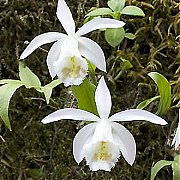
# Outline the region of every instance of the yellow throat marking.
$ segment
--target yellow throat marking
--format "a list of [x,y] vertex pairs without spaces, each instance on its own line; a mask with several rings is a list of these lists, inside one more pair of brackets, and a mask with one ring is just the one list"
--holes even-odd
[[76,58],[78,57],[73,56],[69,58],[68,59],[68,67],[64,67],[62,70],[62,73],[64,77],[72,77],[77,78],[81,76],[81,72],[84,73],[86,73],[86,71],[82,68],[81,67],[76,61],[77,61]]
[[109,151],[108,142],[100,141],[102,142],[99,142],[98,148],[96,153],[94,154],[93,159],[95,161],[101,160],[102,161],[111,161],[112,157],[112,155]]

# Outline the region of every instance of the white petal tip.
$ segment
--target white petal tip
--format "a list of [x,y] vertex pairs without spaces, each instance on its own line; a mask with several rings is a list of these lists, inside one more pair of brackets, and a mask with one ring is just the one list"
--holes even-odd
[[27,57],[23,56],[23,54],[22,54],[19,59],[21,60],[26,58]]
[[163,125],[167,125],[168,123],[164,120],[160,122],[157,124]]
[[44,124],[48,124],[49,123],[54,121],[44,118],[41,122]]
[[53,80],[55,78],[56,74],[51,74],[50,72],[51,79]]
[[47,124],[47,122],[43,120],[41,121],[43,124]]
[[122,28],[125,24],[127,23],[125,23],[122,21],[121,20],[122,26]]
[[129,162],[128,164],[132,166],[134,162],[134,159],[133,162]]
[[106,66],[105,68],[101,68],[100,70],[106,73],[107,73]]

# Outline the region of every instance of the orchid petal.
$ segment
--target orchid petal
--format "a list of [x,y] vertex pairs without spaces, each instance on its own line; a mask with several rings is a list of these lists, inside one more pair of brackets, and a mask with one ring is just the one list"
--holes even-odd
[[80,37],[79,39],[78,37],[79,46],[79,50],[82,56],[84,56],[86,58],[92,63],[99,69],[105,72],[106,72],[106,63],[105,59],[104,54],[100,46],[95,42],[90,39],[84,37]]
[[171,146],[175,144],[175,149],[177,149],[180,144],[180,108],[179,111],[179,120],[178,125],[175,136],[174,136]]
[[52,78],[53,79],[56,75],[56,73],[54,67],[54,62],[55,62],[57,61],[59,57],[61,52],[61,48],[63,43],[63,41],[58,41],[54,43],[50,49],[47,56],[47,64],[50,74]]
[[165,125],[168,123],[165,120],[158,116],[154,114],[144,110],[134,109],[129,109],[131,110],[126,110],[115,114],[110,117],[109,120],[112,121],[126,121],[143,120],[148,121],[155,124]]
[[175,149],[177,149],[180,144],[180,127],[178,127],[176,131],[176,133],[172,142],[171,146],[175,144]]
[[79,163],[83,160],[84,156],[84,154],[82,153],[84,145],[92,138],[94,130],[96,126],[96,123],[93,123],[89,124],[83,127],[76,135],[73,141],[73,154],[75,159],[77,163]]
[[97,121],[101,120],[95,115],[89,112],[83,110],[71,108],[64,108],[66,109],[61,109],[54,112],[45,117],[41,122],[45,124],[56,121],[64,119],[80,120],[91,121]]
[[55,41],[64,39],[67,35],[61,33],[55,32],[50,32],[46,33],[36,36],[30,43],[23,52],[20,57],[20,59],[23,59],[30,55],[33,51],[39,47],[44,44],[53,42]]
[[116,141],[116,143],[118,143],[120,150],[122,153],[122,154],[127,162],[131,165],[132,165],[135,159],[136,151],[136,145],[133,135],[123,126],[119,124],[114,122],[113,124],[112,122],[112,130],[113,136]]
[[95,93],[95,103],[96,101],[97,110],[101,119],[103,119],[107,120],[109,116],[112,104],[111,100],[111,96],[108,88],[105,82],[104,77],[103,76],[100,80]]
[[57,11],[56,14],[63,27],[67,33],[68,34],[74,34],[75,32],[75,23],[73,19],[72,14],[69,8],[64,0],[59,0],[58,3]]
[[111,28],[119,28],[124,26],[125,24],[124,22],[108,18],[103,18],[97,17],[93,19],[83,25],[76,33],[77,36],[81,36],[90,32],[98,29]]

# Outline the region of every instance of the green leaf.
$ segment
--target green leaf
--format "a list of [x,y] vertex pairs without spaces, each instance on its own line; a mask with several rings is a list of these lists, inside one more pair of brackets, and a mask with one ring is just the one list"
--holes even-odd
[[108,43],[113,47],[115,47],[121,43],[125,36],[125,32],[123,28],[112,28],[114,29],[108,28],[110,29],[106,29],[105,34],[105,38]]
[[41,87],[41,92],[43,92],[45,96],[47,104],[49,104],[49,101],[52,93],[52,89],[58,85],[62,83],[61,82],[59,79],[55,79],[57,80],[54,80],[50,83],[46,85],[43,87]]
[[84,24],[85,24],[94,18],[95,17],[90,16],[88,17],[86,17],[83,23]]
[[120,68],[122,68],[120,69],[124,71],[129,69],[133,67],[129,60],[128,60],[121,58],[122,61],[121,66]]
[[172,161],[161,160],[157,162],[151,169],[151,176],[150,180],[154,180],[155,177],[160,170],[165,166],[171,165],[172,163]]
[[97,84],[95,76],[95,72],[96,66],[91,63],[91,62],[87,60],[88,62],[88,69],[90,78],[92,81],[95,86]]
[[144,18],[145,15],[143,11],[143,10],[138,7],[134,6],[127,6],[124,8],[123,9],[121,13],[122,14],[136,16],[143,16]]
[[38,179],[43,177],[44,175],[43,170],[41,169],[26,169],[26,171],[27,175],[34,179]]
[[145,100],[139,104],[136,108],[139,109],[144,109],[145,108],[151,103],[157,99],[161,98],[159,97],[161,96],[155,96],[155,97]]
[[8,84],[14,84],[23,83],[21,81],[12,79],[2,79],[4,80],[0,80],[0,85],[6,84],[10,83]]
[[21,81],[25,84],[26,88],[39,87],[41,86],[41,83],[39,79],[28,67],[24,65],[24,63],[20,61],[19,64],[19,76]]
[[16,83],[14,79],[13,83],[6,84],[0,87],[0,116],[5,124],[9,129],[11,132],[11,127],[9,117],[8,118],[8,113],[9,103],[12,96],[17,89],[23,85],[21,82],[22,81],[16,80]]
[[95,91],[96,87],[86,78],[85,78],[82,84],[78,86],[72,86],[72,91],[74,95],[78,102],[78,106],[80,110],[81,109],[88,111],[97,115],[98,115],[95,102]]
[[54,80],[48,84],[43,87],[48,87],[53,89],[53,88],[62,83],[59,79],[55,79],[57,80]]
[[115,12],[121,12],[125,5],[125,0],[109,0],[108,2],[108,6]]
[[173,180],[179,180],[180,178],[180,155],[176,155],[173,162],[172,163],[173,176]]
[[112,13],[112,10],[108,8],[98,8],[90,12],[86,15],[85,16],[85,17],[92,16],[96,16],[109,15]]
[[131,40],[134,40],[136,37],[134,34],[130,33],[125,33],[125,37]]
[[156,113],[156,114],[161,115],[165,114],[169,109],[171,104],[171,87],[168,81],[164,76],[159,73],[155,72],[150,72],[152,73],[148,73],[148,77],[149,76],[153,79],[156,84],[157,85],[160,96],[160,100],[157,112]]

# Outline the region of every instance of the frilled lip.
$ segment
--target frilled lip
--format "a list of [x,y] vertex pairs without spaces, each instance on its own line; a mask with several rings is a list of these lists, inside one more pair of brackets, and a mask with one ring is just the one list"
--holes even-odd
[[[136,144],[134,139],[132,135],[126,128],[119,124],[114,122],[108,123],[96,122],[98,123],[93,123],[86,126],[81,129],[77,134],[74,139],[73,144],[73,151],[74,157],[77,163],[80,163],[85,157],[87,161],[88,160],[87,155],[88,154],[85,150],[87,146],[90,147],[99,142],[111,143],[118,147],[118,150],[119,154],[116,153],[116,158],[112,158],[112,162],[108,162],[113,166],[111,166],[112,168],[120,154],[120,150],[124,157],[127,162],[131,165],[132,165],[135,159],[136,149]],[[90,164],[90,162],[87,163]]]
[[74,56],[66,56],[68,57],[64,57],[63,59],[56,63],[55,67],[56,73],[61,81],[65,83],[64,84],[65,86],[74,85],[80,85],[86,76],[87,74],[88,68],[88,64],[86,60],[80,57]]

